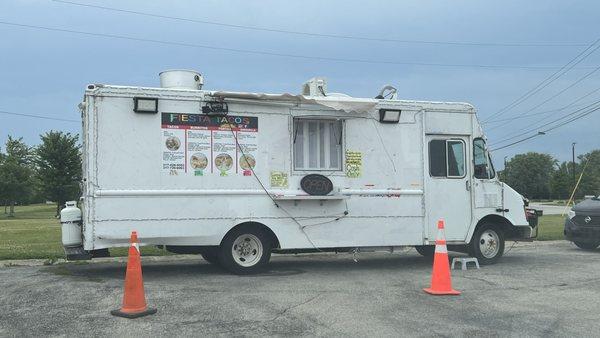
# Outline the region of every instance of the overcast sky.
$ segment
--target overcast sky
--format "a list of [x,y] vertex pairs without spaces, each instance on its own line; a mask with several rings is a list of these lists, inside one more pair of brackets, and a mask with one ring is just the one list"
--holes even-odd
[[[359,97],[374,97],[382,86],[389,83],[399,88],[399,98],[444,101],[465,101],[476,105],[480,119],[484,120],[527,92],[568,62],[600,37],[600,2],[592,1],[383,1],[210,1],[178,0],[166,1],[68,0],[83,3],[191,19],[282,30],[385,39],[503,44],[534,44],[538,46],[503,46],[406,43],[320,37],[244,29],[150,17],[66,4],[47,0],[2,0],[0,4],[0,21],[19,24],[226,48],[341,59],[357,59],[389,62],[376,64],[274,56],[134,41],[12,26],[0,23],[0,111],[79,120],[78,106],[87,83],[159,86],[158,72],[165,69],[180,68],[199,70],[205,77],[205,89],[218,90],[299,93],[301,83],[314,76],[326,76],[329,82],[329,90]],[[573,85],[579,79],[600,65],[600,49],[532,97],[495,118],[509,119],[507,123],[490,123],[485,126],[490,144],[563,116],[600,99],[600,89],[564,110],[513,120],[518,116],[561,108],[600,87],[600,71]],[[500,168],[504,157],[528,151],[546,152],[562,160],[570,159],[572,142],[577,142],[576,151],[580,153],[600,148],[600,115],[599,111],[547,134],[494,153],[494,163]],[[30,145],[38,144],[40,134],[52,129],[79,133],[79,123],[27,118],[0,113],[0,141],[3,147],[7,135],[20,136]],[[508,68],[460,67],[455,65],[504,66]],[[430,66],[398,63],[429,63],[455,66]]]

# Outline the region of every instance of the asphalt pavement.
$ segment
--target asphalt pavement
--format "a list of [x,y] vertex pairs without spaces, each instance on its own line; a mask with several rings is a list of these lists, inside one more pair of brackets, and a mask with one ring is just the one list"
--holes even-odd
[[272,335],[345,336],[545,336],[591,336],[600,333],[600,251],[586,252],[565,241],[518,243],[508,252],[498,264],[474,270],[452,272],[454,287],[463,293],[459,296],[430,296],[421,290],[430,283],[431,261],[418,255],[413,249],[404,252],[360,254],[356,263],[350,254],[322,254],[273,257],[270,271],[256,276],[233,276],[195,256],[150,258],[143,257],[143,272],[148,303],[159,309],[156,315],[135,319],[115,318],[108,313],[121,305],[125,264],[122,260],[96,262],[88,264],[62,264],[50,266],[8,266],[0,268],[0,336],[242,336]]

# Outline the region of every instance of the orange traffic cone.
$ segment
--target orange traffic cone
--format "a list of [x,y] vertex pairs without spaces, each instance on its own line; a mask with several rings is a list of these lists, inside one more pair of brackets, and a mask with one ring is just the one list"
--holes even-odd
[[111,311],[112,315],[128,318],[135,318],[153,314],[158,311],[154,308],[148,308],[146,303],[142,276],[141,261],[136,230],[132,231],[131,235],[125,279],[124,294],[122,306],[120,309]]
[[436,242],[431,283],[431,287],[423,289],[426,292],[433,295],[460,295],[460,292],[453,289],[451,283],[451,279],[448,254],[445,237],[444,228],[444,220],[438,220],[438,233],[436,238]]

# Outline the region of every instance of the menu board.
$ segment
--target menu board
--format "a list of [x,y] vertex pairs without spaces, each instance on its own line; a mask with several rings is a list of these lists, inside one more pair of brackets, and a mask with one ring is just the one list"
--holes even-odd
[[163,170],[172,173],[177,173],[185,169],[185,150],[184,146],[185,134],[184,130],[175,129],[175,130],[162,130],[163,138],[163,145],[166,149],[163,152]]
[[256,162],[258,147],[258,118],[247,116],[208,116],[204,114],[172,113],[162,113],[162,122],[161,126],[163,151],[163,171],[171,175],[188,175],[195,176],[216,175],[221,177],[235,175],[252,176],[252,171],[256,166]]
[[238,165],[240,170],[244,176],[251,176],[254,169],[256,165],[256,156],[258,148],[257,137],[257,133],[247,132],[238,132],[237,136],[237,140],[241,155],[237,157],[239,158]]
[[236,169],[234,165],[237,158],[236,150],[237,151],[235,136],[235,132],[229,131],[213,131],[212,136],[213,140],[212,145],[212,155],[214,166],[214,171],[216,171],[222,176],[227,176],[231,171]]
[[200,130],[186,130],[187,153],[185,161],[189,162],[189,170],[194,173],[195,176],[203,176],[207,169],[210,170],[212,163],[212,159],[210,155],[212,147],[211,142],[211,134],[212,133]]

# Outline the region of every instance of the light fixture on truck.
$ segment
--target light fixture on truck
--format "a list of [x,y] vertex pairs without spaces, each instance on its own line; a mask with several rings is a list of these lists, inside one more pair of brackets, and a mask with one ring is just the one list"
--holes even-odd
[[226,102],[216,101],[208,101],[210,102],[206,102],[204,106],[202,106],[202,112],[205,114],[213,116],[224,116],[228,114],[228,106]]
[[379,112],[379,122],[384,123],[399,123],[400,116],[401,114],[401,110],[396,110],[380,109]]
[[134,97],[134,112],[139,113],[145,113],[154,114],[158,112],[158,99],[156,98],[144,98]]

